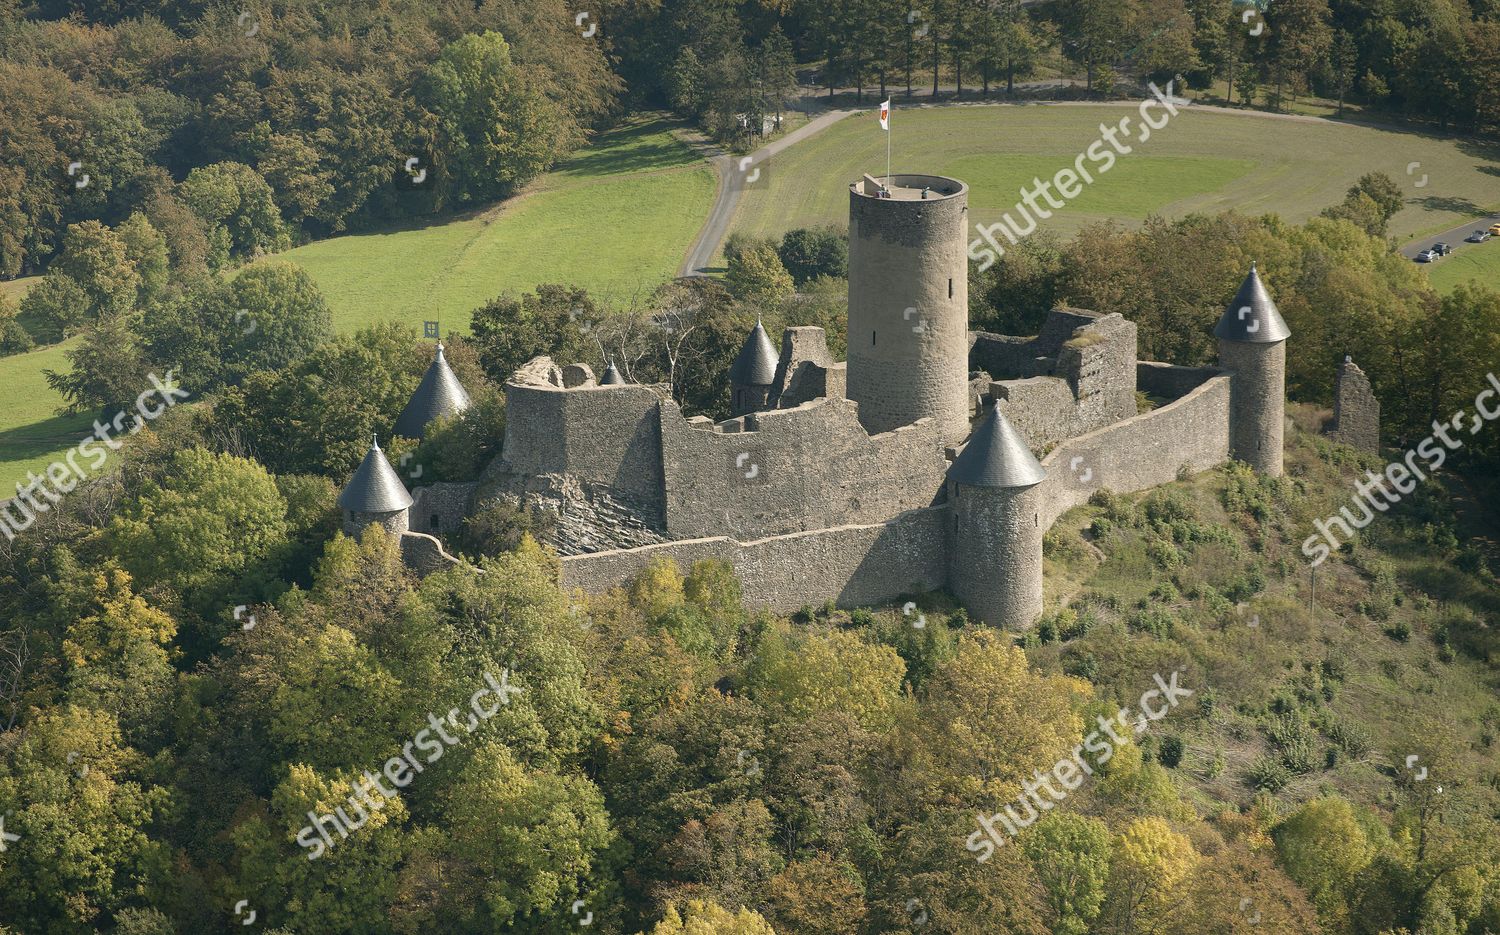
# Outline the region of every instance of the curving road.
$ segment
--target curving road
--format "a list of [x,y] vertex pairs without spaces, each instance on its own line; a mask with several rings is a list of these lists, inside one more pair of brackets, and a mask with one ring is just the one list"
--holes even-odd
[[[1474,248],[1496,249],[1490,244],[1473,244],[1465,243],[1465,239],[1476,229],[1487,229],[1492,225],[1500,222],[1500,214],[1492,214],[1467,221],[1447,231],[1415,239],[1402,247],[1399,253],[1412,260],[1421,251],[1438,242],[1446,242],[1456,251]],[[1441,257],[1437,262],[1443,262]]]

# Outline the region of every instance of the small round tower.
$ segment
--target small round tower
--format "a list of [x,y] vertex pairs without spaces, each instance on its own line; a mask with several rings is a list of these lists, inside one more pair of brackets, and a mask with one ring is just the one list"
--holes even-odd
[[409,529],[409,507],[413,504],[413,499],[383,454],[376,439],[372,439],[372,444],[364,459],[342,491],[337,502],[343,513],[343,531],[356,539],[369,525],[381,525],[390,535],[399,536]]
[[954,593],[976,619],[991,626],[1025,629],[1035,622],[1042,610],[1043,583],[1042,538],[1040,523],[1040,485],[1047,475],[1021,435],[1006,419],[997,406],[993,405],[949,470],[948,479],[954,519],[950,583]]
[[766,409],[774,384],[778,361],[778,354],[759,318],[749,333],[739,354],[729,369],[729,379],[731,387],[731,416],[735,417]]
[[968,434],[967,221],[967,185],[951,178],[921,175],[895,175],[881,181],[867,176],[850,187],[848,352],[846,396],[859,404],[859,419],[870,434],[885,432],[930,416],[938,422],[948,443],[958,443]]
[[608,366],[599,380],[597,385],[604,386],[625,385],[626,381],[616,366],[612,359],[608,361]]
[[1213,331],[1219,340],[1220,366],[1231,372],[1230,427],[1230,455],[1247,463],[1259,473],[1274,477],[1283,474],[1285,402],[1286,341],[1291,335],[1253,264],[1250,272]]
[[438,342],[433,360],[412,396],[396,420],[394,431],[396,435],[419,440],[424,438],[427,425],[435,419],[461,413],[470,407],[472,401],[446,359],[443,346]]

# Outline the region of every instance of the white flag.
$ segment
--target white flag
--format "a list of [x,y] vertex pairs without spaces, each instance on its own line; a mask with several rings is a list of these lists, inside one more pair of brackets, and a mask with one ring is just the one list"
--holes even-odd
[[880,109],[879,118],[882,129],[889,131],[890,104],[890,100],[888,99],[880,105]]

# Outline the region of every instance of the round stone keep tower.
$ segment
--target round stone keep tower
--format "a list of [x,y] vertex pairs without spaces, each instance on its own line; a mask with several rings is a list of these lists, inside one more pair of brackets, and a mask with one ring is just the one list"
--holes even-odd
[[950,577],[953,592],[976,619],[991,626],[1024,629],[1034,623],[1042,611],[1043,563],[1040,518],[1041,482],[1048,476],[1018,432],[993,405],[947,473],[955,522]]
[[880,181],[867,176],[850,188],[847,397],[859,404],[859,419],[870,434],[889,431],[928,416],[937,420],[948,444],[960,442],[968,433],[967,224],[967,185],[951,178],[920,175],[895,175]]
[[1251,270],[1213,332],[1219,340],[1220,366],[1232,372],[1230,408],[1230,456],[1250,464],[1257,472],[1271,477],[1283,474],[1285,402],[1286,341],[1291,335],[1253,264]]
[[378,446],[378,441],[372,438],[372,444],[364,459],[342,491],[337,502],[343,513],[343,531],[356,539],[368,525],[379,524],[392,536],[399,536],[409,529],[409,508],[414,501]]

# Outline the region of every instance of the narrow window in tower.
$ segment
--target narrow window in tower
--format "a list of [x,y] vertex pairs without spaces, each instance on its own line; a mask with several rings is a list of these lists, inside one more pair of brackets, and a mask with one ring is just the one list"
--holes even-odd
[[950,299],[954,297],[953,284],[953,279],[950,277],[948,280],[948,296]]
[[872,346],[876,345],[876,332],[872,329]]

